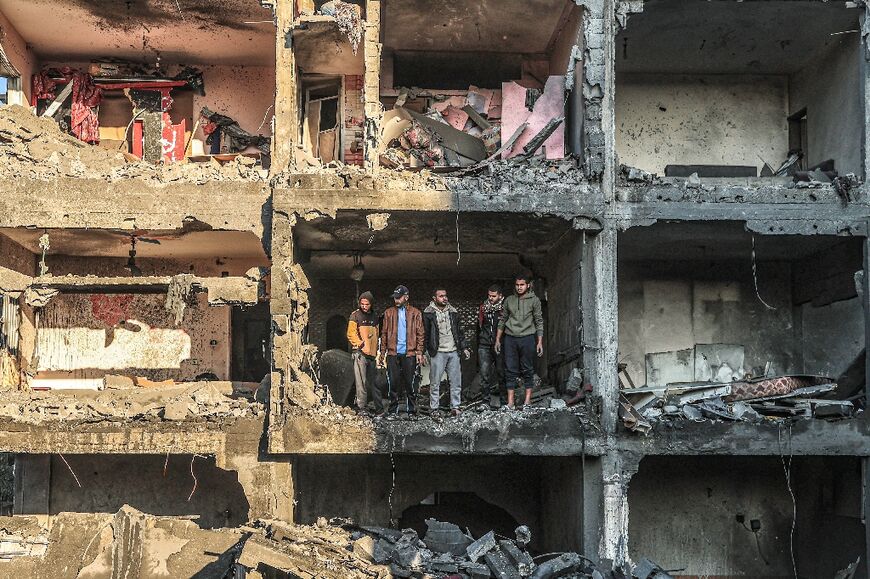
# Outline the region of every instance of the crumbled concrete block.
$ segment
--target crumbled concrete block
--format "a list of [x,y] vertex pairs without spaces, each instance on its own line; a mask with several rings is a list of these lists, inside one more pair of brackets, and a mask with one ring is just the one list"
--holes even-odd
[[163,417],[165,420],[176,421],[184,420],[187,416],[189,412],[188,405],[188,401],[183,399],[171,400],[164,406]]
[[560,398],[552,398],[549,402],[549,407],[552,409],[560,409],[567,408],[567,404],[566,401]]
[[494,532],[492,530],[467,547],[466,552],[468,557],[472,562],[476,562],[488,552],[496,547],[496,542]]
[[464,573],[470,577],[470,579],[488,579],[492,577],[492,575],[488,566],[482,563],[464,563],[460,565],[460,567]]
[[522,579],[517,569],[513,566],[505,553],[496,549],[487,552],[484,556],[486,562],[496,579]]
[[583,559],[577,553],[565,553],[560,556],[540,564],[531,575],[531,579],[548,579],[562,576],[567,573],[575,571],[579,569],[583,566]]
[[503,551],[522,577],[528,577],[535,567],[534,559],[528,553],[519,549],[511,540],[501,540],[499,543],[500,549]]
[[427,532],[423,540],[429,549],[439,553],[449,553],[457,556],[466,554],[466,548],[473,542],[472,538],[466,535],[456,524],[441,522],[431,518],[425,521],[427,525]]
[[353,553],[362,558],[371,562],[375,562],[376,541],[370,536],[364,536],[354,541],[352,547]]

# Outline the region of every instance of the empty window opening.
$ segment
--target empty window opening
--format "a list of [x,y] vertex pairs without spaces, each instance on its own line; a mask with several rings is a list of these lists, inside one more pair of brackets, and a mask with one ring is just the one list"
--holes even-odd
[[301,128],[302,132],[302,146],[304,153],[317,158],[324,163],[343,159],[343,147],[344,139],[341,124],[342,108],[341,104],[342,92],[342,82],[340,78],[307,77],[303,84],[304,112]]
[[[747,4],[706,2],[693,0],[656,0],[644,3],[643,12],[630,15],[617,40],[615,111],[616,119],[616,147],[621,163],[663,176],[686,177],[696,172],[699,177],[775,177],[784,183],[794,179],[809,180],[814,167],[835,175],[862,174],[863,166],[860,151],[863,102],[859,85],[862,44],[858,10],[841,4],[777,1]],[[803,132],[796,124],[804,117]],[[778,23],[773,32],[767,22]]]

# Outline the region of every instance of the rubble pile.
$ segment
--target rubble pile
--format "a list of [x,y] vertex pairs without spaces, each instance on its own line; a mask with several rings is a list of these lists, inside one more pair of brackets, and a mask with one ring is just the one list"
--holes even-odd
[[61,131],[54,119],[36,117],[25,107],[12,105],[0,107],[0,173],[6,178],[25,178],[40,180],[68,177],[102,179],[110,182],[134,178],[163,183],[180,181],[201,184],[211,181],[232,180],[268,181],[267,172],[257,165],[255,159],[241,156],[223,165],[216,163],[190,163],[180,162],[162,165],[147,163],[124,153],[84,143]]
[[263,403],[233,392],[231,382],[197,382],[189,385],[104,391],[86,390],[67,390],[16,392],[4,392],[3,400],[0,404],[0,419],[10,419],[20,423],[37,424],[55,421],[80,421],[89,422],[113,420],[160,421],[177,421],[193,419],[216,420],[238,417],[261,417],[265,412]]
[[671,577],[656,564],[644,559],[632,570],[614,569],[594,563],[591,559],[577,553],[551,553],[534,558],[528,549],[532,534],[526,525],[517,526],[514,539],[502,538],[491,531],[476,539],[453,523],[427,519],[427,531],[422,540],[413,529],[398,530],[376,527],[353,527],[351,551],[369,562],[389,567],[389,576],[399,578],[417,577],[463,579],[486,579],[492,577],[499,579],[547,579],[559,577],[572,578],[623,579],[665,579]]
[[833,379],[819,376],[777,376],[756,378],[723,383],[711,382],[675,383],[666,385],[623,389],[620,396],[620,416],[627,429],[647,433],[655,422],[671,422],[679,420],[703,421],[708,420],[752,422],[756,423],[805,418],[836,419],[848,418],[860,411],[851,400],[830,399],[838,385]]

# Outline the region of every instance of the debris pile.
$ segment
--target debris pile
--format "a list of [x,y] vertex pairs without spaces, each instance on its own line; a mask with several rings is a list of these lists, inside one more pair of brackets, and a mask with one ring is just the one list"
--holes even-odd
[[528,87],[516,82],[503,83],[501,90],[484,89],[471,85],[464,94],[442,94],[417,88],[401,88],[392,110],[385,113],[382,125],[380,157],[382,165],[392,168],[468,167],[491,162],[498,158],[507,159],[518,157],[527,159],[539,154],[551,160],[564,158],[564,77],[551,76],[543,87]]
[[233,382],[196,382],[189,385],[144,387],[119,390],[64,390],[21,392],[5,392],[0,407],[0,420],[9,419],[22,423],[35,424],[57,421],[82,421],[87,422],[121,420],[148,421],[175,421],[201,419],[208,421],[216,421],[232,418],[263,416],[265,412],[264,404],[255,400],[256,396],[252,391],[233,387]]
[[356,54],[363,37],[363,26],[361,14],[361,6],[340,0],[330,0],[321,6],[320,11],[321,14],[334,17],[340,31],[346,35],[351,45],[353,54]]
[[497,537],[493,530],[476,539],[456,525],[448,522],[441,522],[431,518],[426,520],[427,531],[422,540],[413,529],[398,530],[385,528],[347,526],[353,530],[351,551],[370,563],[387,566],[391,577],[447,577],[459,579],[483,579],[493,577],[500,579],[548,579],[557,577],[615,579],[665,579],[671,577],[657,565],[644,559],[633,570],[611,569],[577,553],[551,553],[534,558],[528,549],[532,533],[526,525],[517,526],[514,539]]
[[803,418],[841,419],[851,417],[857,410],[851,400],[840,400],[828,398],[838,387],[833,379],[817,376],[777,376],[722,382],[671,383],[666,385],[622,389],[620,397],[620,416],[627,429],[646,433],[652,428],[652,422],[682,420],[700,421],[711,420],[756,422]]
[[87,144],[62,131],[54,120],[35,116],[25,107],[12,105],[0,107],[0,173],[5,179],[24,178],[46,180],[63,177],[102,179],[111,182],[134,178],[161,183],[182,181],[197,184],[226,180],[246,180],[267,182],[268,173],[256,164],[256,159],[241,156],[223,165],[217,162],[207,163],[189,163],[181,162],[159,165],[142,161],[122,152]]

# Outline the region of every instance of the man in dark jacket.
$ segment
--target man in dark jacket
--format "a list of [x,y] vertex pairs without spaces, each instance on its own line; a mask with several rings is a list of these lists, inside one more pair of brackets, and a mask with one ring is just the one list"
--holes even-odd
[[482,398],[485,403],[490,404],[492,394],[496,392],[500,397],[504,386],[504,367],[503,356],[495,351],[495,343],[499,321],[503,310],[504,298],[500,285],[492,285],[488,291],[487,299],[479,306],[478,317],[478,355],[480,382]]
[[450,400],[451,412],[454,416],[458,415],[461,401],[461,368],[459,351],[463,352],[466,360],[470,358],[470,353],[460,326],[458,311],[449,302],[446,289],[437,287],[433,293],[433,300],[423,312],[423,319],[427,353],[430,359],[430,410],[434,413],[438,412],[440,401],[440,384],[442,376],[446,370],[450,387]]
[[421,311],[409,304],[409,290],[405,285],[399,285],[392,294],[394,305],[385,310],[381,325],[381,337],[380,350],[382,363],[386,357],[388,385],[389,411],[392,415],[397,413],[400,398],[404,400],[408,414],[416,414],[417,384],[415,379],[418,365],[423,364],[424,331]]
[[504,334],[507,399],[505,410],[514,410],[514,392],[521,379],[525,389],[524,409],[530,408],[534,374],[534,358],[536,353],[538,357],[543,356],[543,332],[544,328],[541,301],[531,289],[530,276],[524,273],[515,277],[515,293],[505,299],[502,316],[500,320],[495,347],[497,353],[501,351],[501,339]]

